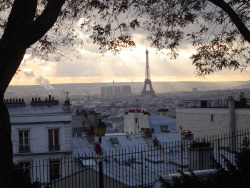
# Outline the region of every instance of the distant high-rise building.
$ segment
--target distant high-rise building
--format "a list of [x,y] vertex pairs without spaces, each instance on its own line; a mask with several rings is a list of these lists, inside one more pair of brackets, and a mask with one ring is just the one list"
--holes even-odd
[[194,92],[198,92],[198,88],[192,88],[193,93]]
[[101,88],[101,97],[114,97],[123,96],[127,96],[131,94],[131,86],[128,85],[124,86],[114,86],[114,83],[112,86],[102,87]]

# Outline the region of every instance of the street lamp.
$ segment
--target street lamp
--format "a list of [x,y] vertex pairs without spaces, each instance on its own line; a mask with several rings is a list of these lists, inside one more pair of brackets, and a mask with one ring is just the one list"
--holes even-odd
[[[101,144],[101,137],[105,135],[106,127],[105,123],[100,119],[98,121],[98,125],[95,127],[94,128],[95,135],[99,137],[99,143],[97,144],[96,144],[95,148],[96,152],[98,155],[102,155],[102,149],[100,144]],[[103,167],[102,161],[102,157],[101,160],[99,162],[99,187],[102,188],[103,188],[103,171],[102,167]]]
[[[137,121],[137,133],[139,133],[139,121],[138,108],[138,98],[136,98],[136,103],[137,103],[136,107]],[[135,133],[136,133],[136,132],[135,131]]]

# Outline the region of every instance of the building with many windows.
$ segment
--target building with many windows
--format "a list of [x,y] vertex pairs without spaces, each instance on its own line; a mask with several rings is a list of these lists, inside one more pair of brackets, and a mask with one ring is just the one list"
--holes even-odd
[[101,97],[105,98],[106,97],[110,98],[111,97],[127,96],[131,95],[131,86],[127,85],[123,86],[116,86],[112,85],[114,86],[101,87]]
[[[72,116],[69,112],[59,105],[58,101],[50,96],[44,100],[38,98],[32,98],[31,104],[27,104],[22,100],[13,99],[5,100],[5,104],[7,105],[9,111],[12,131],[13,155],[13,161],[22,165],[25,169],[29,166],[36,166],[41,165],[41,160],[44,166],[48,164],[49,168],[47,170],[48,174],[44,175],[40,175],[40,182],[44,182],[48,179],[53,180],[63,176],[63,172],[67,169],[60,169],[59,164],[61,162],[72,153],[72,125],[71,127]],[[38,173],[40,172],[32,172],[32,174]]]

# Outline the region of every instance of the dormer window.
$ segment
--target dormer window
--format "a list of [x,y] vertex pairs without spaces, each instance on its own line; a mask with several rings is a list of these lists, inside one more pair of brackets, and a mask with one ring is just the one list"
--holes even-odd
[[168,125],[161,125],[160,127],[161,131],[165,131],[168,130]]

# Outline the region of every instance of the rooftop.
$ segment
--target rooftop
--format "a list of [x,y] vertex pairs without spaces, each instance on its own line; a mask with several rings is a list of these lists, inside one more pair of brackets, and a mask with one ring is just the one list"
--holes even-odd
[[8,106],[8,109],[10,116],[17,115],[27,115],[44,114],[49,114],[66,113],[67,111],[59,105],[42,105],[34,106],[30,105],[26,105],[24,106]]
[[[155,137],[161,145],[161,143],[172,142],[176,142],[181,140],[181,136],[180,133],[174,132],[176,133],[169,133],[153,133],[152,138],[152,139],[146,139],[144,138],[144,134],[109,134],[102,137],[102,146],[105,153],[107,153],[111,152],[115,153],[121,150],[121,149],[125,149],[129,152],[132,148],[139,147],[146,149],[145,148],[149,149],[153,144],[153,140]],[[91,143],[90,141],[89,143],[88,137],[74,137],[73,140],[73,155],[78,156],[86,156],[90,157],[90,156],[94,155],[95,151],[94,150],[94,144],[98,141],[98,137],[95,137],[95,142]]]

